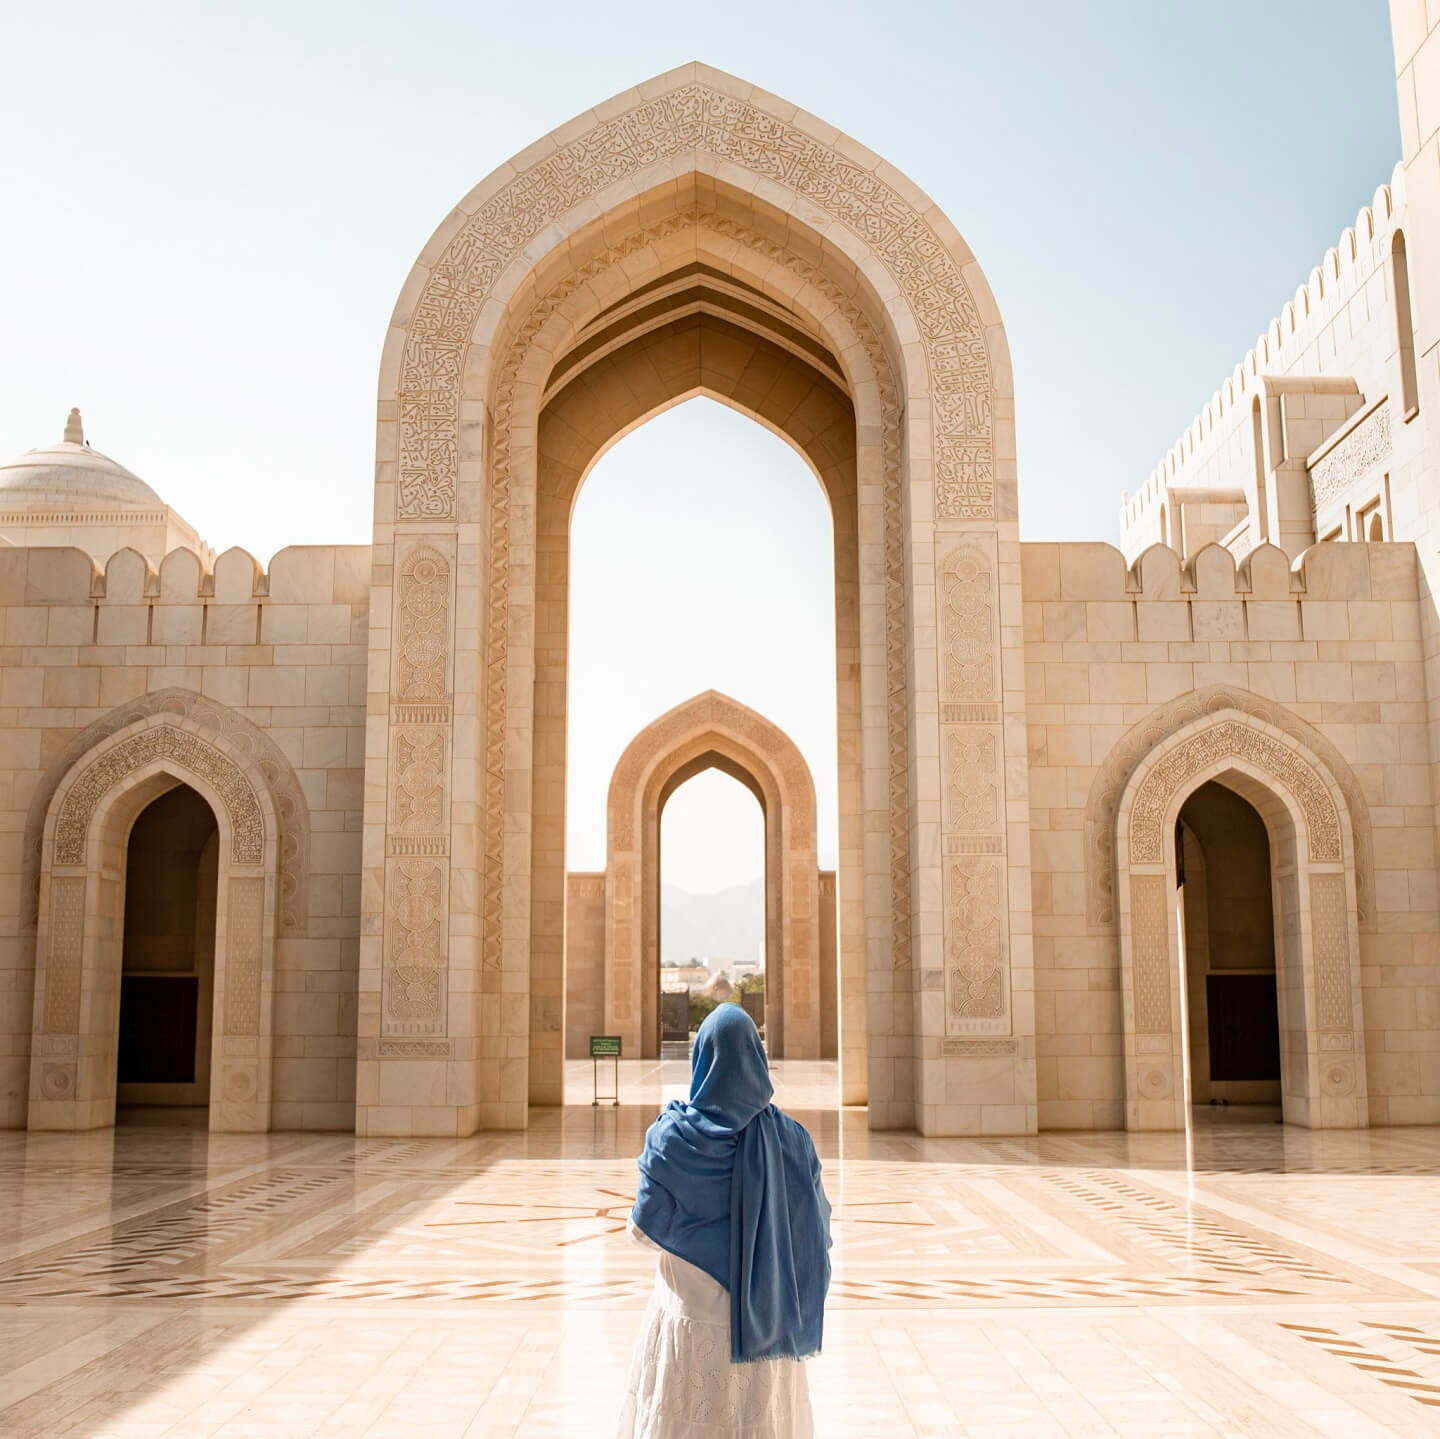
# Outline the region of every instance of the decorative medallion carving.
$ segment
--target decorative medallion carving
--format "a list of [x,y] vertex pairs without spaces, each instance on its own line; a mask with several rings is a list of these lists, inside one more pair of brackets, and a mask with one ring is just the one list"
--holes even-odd
[[265,882],[263,877],[233,877],[229,878],[225,944],[225,1014],[224,1031],[227,1036],[255,1036],[260,1034]]
[[1007,926],[1002,904],[1004,892],[1002,866],[998,861],[976,858],[952,860],[946,863],[946,950],[947,1028],[962,1029],[977,1022],[1004,1021],[1008,1012],[1007,956],[1005,942]]
[[994,698],[996,694],[996,670],[999,654],[994,576],[988,556],[978,545],[966,544],[949,551],[941,565],[940,580],[944,638],[942,697],[950,702]]
[[976,729],[951,729],[946,733],[948,828],[957,831],[996,831],[1001,825],[999,757],[1001,744],[999,732]]
[[80,1026],[80,1004],[82,987],[83,941],[87,880],[86,876],[55,876],[50,881],[49,947],[45,976],[44,1032],[48,1034],[78,1034]]
[[1229,758],[1240,758],[1273,776],[1295,794],[1304,810],[1310,859],[1319,862],[1338,862],[1341,857],[1341,833],[1339,816],[1328,789],[1318,773],[1296,750],[1253,726],[1234,718],[1200,730],[1162,756],[1140,785],[1130,811],[1130,863],[1155,865],[1164,861],[1163,835],[1167,811],[1176,792],[1193,776]]
[[1168,1034],[1172,1027],[1170,981],[1169,917],[1166,875],[1134,874],[1130,878],[1130,900],[1132,935],[1132,979],[1135,1007],[1135,1030],[1137,1034]]
[[221,798],[231,831],[231,862],[238,865],[258,865],[264,863],[264,821],[262,808],[248,780],[227,756],[195,734],[168,724],[159,724],[140,731],[109,748],[81,772],[69,788],[57,817],[54,846],[54,863],[58,866],[78,866],[86,863],[86,841],[92,816],[101,799],[136,770],[157,761],[168,761],[205,781]]
[[446,745],[447,735],[443,728],[408,727],[395,729],[393,757],[395,780],[391,828],[406,832],[435,832],[441,829],[444,816],[444,793]]
[[442,702],[449,699],[448,670],[451,568],[448,558],[430,543],[413,544],[401,559],[397,581],[398,637],[398,678],[396,697],[405,702]]
[[384,1013],[388,1033],[425,1033],[444,1026],[443,979],[445,962],[444,925],[448,861],[393,861],[389,867],[386,913],[386,965],[384,975]]

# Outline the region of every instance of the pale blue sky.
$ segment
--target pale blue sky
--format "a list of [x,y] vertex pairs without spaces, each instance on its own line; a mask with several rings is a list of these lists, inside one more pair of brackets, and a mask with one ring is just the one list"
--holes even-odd
[[[263,559],[284,543],[368,540],[376,372],[387,316],[416,253],[456,200],[511,153],[606,96],[695,57],[737,73],[842,127],[910,175],[945,208],[984,266],[1007,325],[1015,372],[1023,535],[1115,540],[1119,492],[1139,483],[1390,171],[1400,151],[1385,0],[1208,0],[1202,3],[824,3],[736,0],[714,7],[474,4],[82,4],[9,7],[0,19],[0,134],[0,453],[57,439],[68,406],[81,405],[92,442],[145,477],[219,548],[242,542]],[[735,420],[693,404],[665,417],[665,428],[618,446],[592,481],[596,546],[626,535],[675,548],[675,587],[699,572],[687,542],[620,498],[668,476],[715,484],[721,444],[738,446],[723,480],[731,504],[809,480],[789,452],[758,458]],[[636,681],[576,649],[576,696],[607,694],[586,664],[608,675],[615,731],[655,717],[627,701]],[[791,685],[812,695],[809,707],[785,720],[801,737],[834,725],[827,658]],[[740,697],[768,712],[793,705],[760,668],[746,674]],[[792,591],[823,594],[829,576],[803,567],[813,546],[783,551]],[[802,744],[833,813],[833,738]],[[614,756],[596,748],[574,791],[601,796]],[[690,867],[713,888],[733,880],[716,844]],[[578,865],[603,857],[603,812],[586,820]],[[739,641],[712,657],[728,673],[754,644]],[[752,635],[766,619],[756,599],[732,627]],[[695,624],[678,608],[668,646]]]

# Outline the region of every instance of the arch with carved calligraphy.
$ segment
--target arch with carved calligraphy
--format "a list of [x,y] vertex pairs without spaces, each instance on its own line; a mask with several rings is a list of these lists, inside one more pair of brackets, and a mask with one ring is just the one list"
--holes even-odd
[[[1022,672],[997,652],[1020,643],[1018,564],[1011,385],[1004,331],[979,265],[934,203],[889,165],[783,101],[702,65],[688,65],[583,115],[500,169],[461,202],[423,252],[398,302],[382,361],[373,602],[372,655],[361,989],[382,997],[361,1011],[358,1128],[524,1126],[529,1103],[558,1098],[564,875],[541,769],[564,764],[554,741],[555,590],[547,592],[572,461],[548,471],[559,411],[582,395],[597,405],[595,453],[658,407],[699,391],[736,405],[797,442],[812,418],[785,386],[830,387],[850,413],[845,465],[853,465],[853,594],[842,597],[857,644],[836,657],[849,775],[842,774],[841,935],[846,981],[858,995],[885,993],[854,1035],[849,1101],[868,1100],[871,1125],[943,1128],[985,1107],[920,1104],[922,1068],[933,1066],[931,1093],[967,1054],[943,1046],[947,1020],[914,997],[956,943],[939,881],[942,817],[919,797],[939,790],[935,543],[954,530],[988,544],[996,568],[996,676]],[[446,574],[425,636],[437,693],[420,705],[403,693],[394,656],[414,634],[414,603],[403,594],[408,555],[418,546],[436,555]],[[663,373],[642,405],[611,381],[644,350],[651,361],[690,327],[711,337],[716,358],[737,335],[760,368],[720,362],[686,378]],[[1029,918],[1005,928],[1005,986],[1030,994]],[[996,846],[1010,904],[1029,894],[1027,842]],[[1033,1065],[1032,1018],[1021,1006],[1004,1017],[1017,1065]],[[1023,730],[1023,685],[1008,678],[994,704],[1011,730]],[[385,995],[425,1010],[400,1019]],[[477,997],[457,1011],[447,1003],[451,989]]]
[[1282,1109],[1286,1122],[1314,1128],[1355,1128],[1368,1124],[1354,831],[1344,792],[1324,760],[1287,731],[1240,710],[1220,708],[1184,724],[1156,744],[1135,767],[1117,807],[1115,835],[1128,1129],[1184,1129],[1188,1120],[1189,1086],[1183,1006],[1187,988],[1178,893],[1176,822],[1189,796],[1211,781],[1234,791],[1260,814],[1269,842],[1280,1036]]
[[41,854],[28,1127],[36,1129],[92,1129],[113,1125],[116,1104],[119,1007],[129,836],[138,817],[153,801],[183,784],[197,793],[213,813],[218,833],[208,1127],[217,1131],[263,1131],[269,1129],[275,956],[281,848],[277,805],[258,763],[221,733],[184,714],[158,711],[103,737],[75,760],[54,791],[46,813]]

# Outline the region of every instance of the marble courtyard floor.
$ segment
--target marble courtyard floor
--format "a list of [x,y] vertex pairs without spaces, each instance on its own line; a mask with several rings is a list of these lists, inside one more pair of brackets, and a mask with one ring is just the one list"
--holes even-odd
[[[534,1110],[529,1132],[452,1141],[359,1139],[346,1135],[224,1136],[153,1123],[82,1135],[0,1133],[0,1435],[405,1437],[609,1435],[654,1263],[622,1240],[639,1141],[661,1094],[683,1076],[683,1065],[626,1065],[621,1108]],[[1317,1134],[1272,1124],[1202,1123],[1192,1135],[1048,1134],[1035,1139],[943,1140],[867,1132],[863,1112],[801,1107],[833,1092],[824,1068],[795,1066],[780,1088],[815,1133],[835,1210],[835,1268],[824,1353],[810,1373],[821,1436],[1359,1436],[1440,1432],[1440,1129]],[[589,1064],[571,1067],[571,1094],[588,1098]]]

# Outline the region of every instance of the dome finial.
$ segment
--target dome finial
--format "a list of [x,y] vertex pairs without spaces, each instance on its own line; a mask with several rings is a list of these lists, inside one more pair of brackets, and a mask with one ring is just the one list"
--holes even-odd
[[67,418],[63,437],[64,443],[71,443],[79,445],[84,443],[82,423],[78,407],[72,407]]

